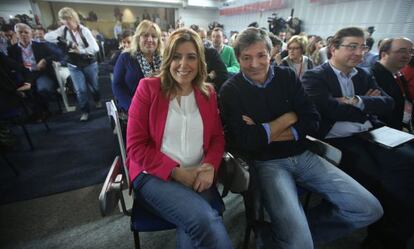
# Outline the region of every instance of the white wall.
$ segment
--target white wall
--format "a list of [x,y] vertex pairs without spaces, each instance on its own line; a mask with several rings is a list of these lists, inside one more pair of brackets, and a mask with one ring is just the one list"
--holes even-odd
[[260,26],[268,27],[267,18],[274,12],[278,13],[278,16],[285,18],[289,16],[292,8],[294,8],[294,16],[302,18],[304,31],[309,34],[316,34],[325,37],[332,35],[340,28],[348,26],[357,26],[362,27],[375,26],[376,30],[373,35],[375,40],[387,37],[407,36],[414,41],[414,0],[346,0],[348,1],[335,0],[325,1],[321,3],[312,3],[308,0],[290,0],[286,2],[286,8],[280,10],[261,12],[235,16],[220,16],[218,20],[225,25],[226,32],[233,30],[243,30],[249,24],[254,21],[258,22]]
[[32,8],[30,2],[30,0],[3,0],[1,1],[0,2],[0,16],[4,17],[4,19],[8,21],[10,16],[10,15],[14,16],[18,14],[25,14],[33,18],[33,13],[31,12]]
[[188,8],[180,8],[176,10],[176,14],[175,16],[176,20],[181,16],[185,26],[188,27],[193,24],[196,24],[204,28],[208,28],[208,24],[212,23],[211,22],[219,20],[219,13],[217,9],[199,8],[192,8],[186,7]]

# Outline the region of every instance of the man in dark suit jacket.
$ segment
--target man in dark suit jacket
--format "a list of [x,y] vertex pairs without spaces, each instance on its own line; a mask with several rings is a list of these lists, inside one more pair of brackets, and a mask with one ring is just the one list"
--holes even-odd
[[23,76],[25,82],[30,82],[36,93],[40,95],[43,101],[47,104],[47,100],[55,94],[57,85],[56,82],[55,74],[52,67],[52,61],[57,59],[57,55],[50,47],[43,43],[32,41],[32,30],[28,25],[21,23],[15,24],[15,29],[18,39],[18,43],[8,48],[8,56],[23,66],[27,69],[22,76]]
[[214,84],[215,89],[218,94],[220,89],[224,82],[228,79],[228,75],[226,66],[222,60],[217,50],[212,47],[212,43],[206,39],[206,33],[205,29],[201,28],[197,25],[194,24],[189,27],[197,32],[202,40],[203,40],[204,48],[205,59],[207,66],[207,73],[208,73],[206,81]]
[[206,59],[208,77],[206,81],[209,82],[213,83],[215,88],[217,92],[219,92],[222,85],[227,79],[228,77],[227,69],[216,49],[207,47],[205,45],[205,61]]
[[361,138],[360,134],[373,128],[380,126],[381,122],[376,117],[380,115],[386,115],[392,111],[395,102],[377,84],[374,78],[364,70],[356,67],[367,50],[364,38],[364,32],[358,28],[351,27],[339,30],[332,39],[328,49],[330,56],[330,61],[305,73],[302,80],[305,89],[316,105],[321,115],[320,129],[317,135],[342,151],[343,155],[340,167],[373,193],[381,202],[384,208],[384,217],[369,229],[368,244],[372,241],[380,243],[386,248],[405,248],[405,242],[413,231],[414,215],[414,199],[412,195],[414,188],[411,183],[414,176],[414,145],[406,144],[400,148],[386,149]]
[[380,47],[380,61],[376,62],[372,68],[372,72],[380,87],[395,100],[395,106],[392,112],[387,115],[381,115],[380,118],[386,125],[402,131],[403,125],[406,127],[411,127],[413,108],[413,100],[414,96],[410,96],[408,89],[408,82],[399,71],[410,62],[413,44],[411,40],[401,37],[403,38],[389,39],[383,40]]

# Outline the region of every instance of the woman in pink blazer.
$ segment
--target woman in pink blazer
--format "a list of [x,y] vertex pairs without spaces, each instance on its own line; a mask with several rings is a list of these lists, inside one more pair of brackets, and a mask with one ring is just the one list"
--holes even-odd
[[228,236],[219,213],[210,206],[211,202],[222,202],[214,184],[214,179],[219,167],[224,150],[224,137],[217,105],[216,94],[213,87],[205,83],[206,73],[206,67],[202,42],[198,35],[192,30],[184,28],[175,31],[170,37],[164,50],[163,61],[159,78],[147,78],[141,80],[130,107],[127,127],[127,162],[136,197],[142,201],[161,217],[177,226],[177,248],[232,248],[231,242]]

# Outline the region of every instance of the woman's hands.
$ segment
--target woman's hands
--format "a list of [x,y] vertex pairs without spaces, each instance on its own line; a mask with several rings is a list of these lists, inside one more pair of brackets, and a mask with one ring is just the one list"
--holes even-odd
[[194,191],[201,192],[211,187],[213,183],[214,179],[214,169],[212,165],[207,163],[205,163],[198,167],[185,168],[183,167],[176,167],[172,172],[171,176],[175,181],[179,182],[188,187],[192,188]]

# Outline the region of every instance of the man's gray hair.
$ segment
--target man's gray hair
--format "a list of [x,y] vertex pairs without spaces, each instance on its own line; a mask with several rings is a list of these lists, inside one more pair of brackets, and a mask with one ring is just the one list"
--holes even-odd
[[266,48],[269,54],[272,48],[272,44],[267,31],[258,28],[250,27],[243,31],[238,35],[236,40],[233,45],[236,57],[239,57],[242,51],[251,45],[254,44],[258,42],[264,42],[266,46]]
[[16,25],[15,23],[14,30],[15,32],[19,32],[17,31],[21,29],[26,29],[30,31],[32,31],[32,28],[28,25],[24,23],[17,23]]

